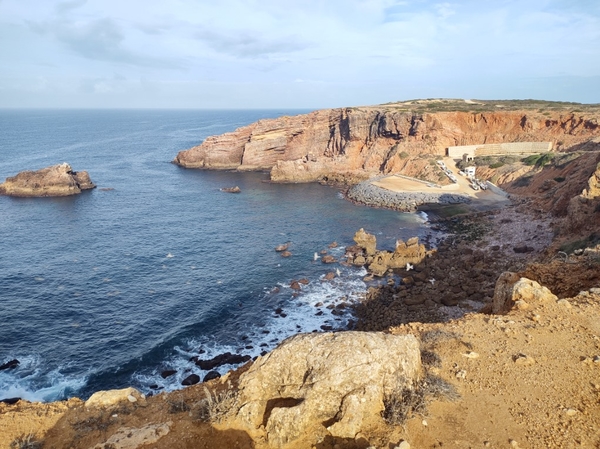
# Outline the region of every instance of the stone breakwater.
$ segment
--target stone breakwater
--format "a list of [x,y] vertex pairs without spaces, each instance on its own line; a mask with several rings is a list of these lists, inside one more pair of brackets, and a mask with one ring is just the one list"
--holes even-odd
[[466,195],[443,192],[436,193],[416,192],[395,192],[373,185],[373,179],[358,184],[352,187],[347,191],[346,196],[352,201],[374,207],[382,207],[402,211],[415,211],[418,206],[425,204],[450,204],[467,203],[471,202],[471,198]]

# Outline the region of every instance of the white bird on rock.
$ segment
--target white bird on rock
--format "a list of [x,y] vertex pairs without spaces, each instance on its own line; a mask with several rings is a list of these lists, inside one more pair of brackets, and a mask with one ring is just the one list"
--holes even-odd
[[414,267],[412,264],[408,263],[406,265],[406,271],[409,271],[415,268]]

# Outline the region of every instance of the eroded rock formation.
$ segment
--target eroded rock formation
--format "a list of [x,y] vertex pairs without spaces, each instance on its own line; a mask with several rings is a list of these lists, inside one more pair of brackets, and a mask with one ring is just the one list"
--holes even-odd
[[428,254],[424,245],[419,243],[418,237],[409,238],[406,242],[397,239],[395,250],[392,252],[383,250],[379,252],[376,248],[376,236],[368,233],[361,228],[354,236],[355,246],[347,248],[346,256],[348,262],[358,266],[363,265],[367,265],[369,271],[376,276],[382,276],[390,269],[395,269],[422,262]]
[[0,194],[11,196],[26,197],[67,196],[78,194],[83,190],[92,189],[96,187],[92,182],[87,171],[74,172],[68,163],[64,163],[35,171],[24,171],[12,177],[8,177],[4,183],[0,184]]
[[444,155],[446,147],[460,145],[528,141],[552,141],[555,148],[567,148],[600,135],[599,119],[592,114],[568,112],[554,112],[544,115],[536,111],[460,112],[416,113],[400,109],[391,104],[373,107],[349,108],[322,110],[296,116],[262,120],[222,135],[209,137],[200,145],[179,153],[172,162],[189,168],[255,170],[271,170],[271,180],[278,182],[308,182],[322,180],[354,183],[376,174],[401,172],[410,175],[431,175],[428,160],[416,157],[427,155],[432,158]]
[[411,387],[420,374],[421,368],[419,342],[413,335],[400,336],[378,333],[344,332],[343,333],[303,334],[291,337],[269,354],[256,360],[249,370],[239,378],[239,407],[236,417],[237,424],[251,435],[266,437],[271,446],[280,448],[303,437],[330,434],[342,438],[353,438],[372,421],[381,421],[385,396]]

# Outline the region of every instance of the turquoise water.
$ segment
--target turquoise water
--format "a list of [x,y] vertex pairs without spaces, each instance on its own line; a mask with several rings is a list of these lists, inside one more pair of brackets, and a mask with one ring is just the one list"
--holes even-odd
[[[182,169],[170,163],[178,151],[198,144],[210,135],[223,133],[262,118],[294,114],[300,111],[5,111],[0,111],[0,180],[26,169],[37,169],[66,161],[76,170],[87,170],[98,188],[74,197],[23,199],[0,196],[0,364],[15,358],[21,362],[17,369],[0,371],[0,398],[21,397],[31,400],[54,400],[72,396],[86,397],[93,391],[132,385],[146,392],[181,388],[181,380],[191,373],[206,374],[189,360],[193,355],[208,358],[226,351],[254,357],[294,333],[320,331],[322,325],[343,329],[351,315],[332,315],[326,305],[352,300],[365,291],[364,270],[336,265],[332,267],[314,261],[314,255],[335,240],[342,245],[331,252],[339,258],[360,226],[377,234],[382,246],[392,247],[395,239],[430,233],[421,216],[356,206],[346,201],[336,189],[315,184],[281,185],[266,183],[266,173],[212,172]],[[310,279],[300,295],[294,297],[289,282],[301,278]],[[289,241],[293,257],[283,258],[274,251],[274,246]],[[328,271],[339,269],[341,275],[332,282],[320,281]],[[237,184],[242,194],[226,194],[218,189]],[[176,369],[178,373],[164,380],[159,374],[166,369]],[[223,373],[233,367],[228,365],[218,368]]]

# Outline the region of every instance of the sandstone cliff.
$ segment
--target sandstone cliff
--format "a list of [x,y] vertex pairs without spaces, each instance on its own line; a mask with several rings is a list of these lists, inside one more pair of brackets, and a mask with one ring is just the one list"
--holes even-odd
[[67,196],[77,194],[83,190],[95,188],[95,187],[86,171],[74,172],[69,164],[64,163],[35,171],[24,171],[12,177],[8,177],[4,183],[0,184],[0,194],[11,196],[26,197]]
[[556,149],[566,149],[585,142],[600,134],[599,115],[597,111],[579,112],[560,110],[542,113],[536,110],[475,112],[460,111],[452,112],[412,112],[403,106],[391,104],[374,107],[348,108],[321,110],[302,115],[261,120],[220,136],[212,136],[200,145],[179,153],[173,162],[183,167],[211,169],[270,170],[274,182],[308,182],[321,180],[354,181],[378,174],[400,173],[432,179],[437,173],[430,168],[430,160],[443,155],[448,146],[489,143],[528,141],[551,141]]

